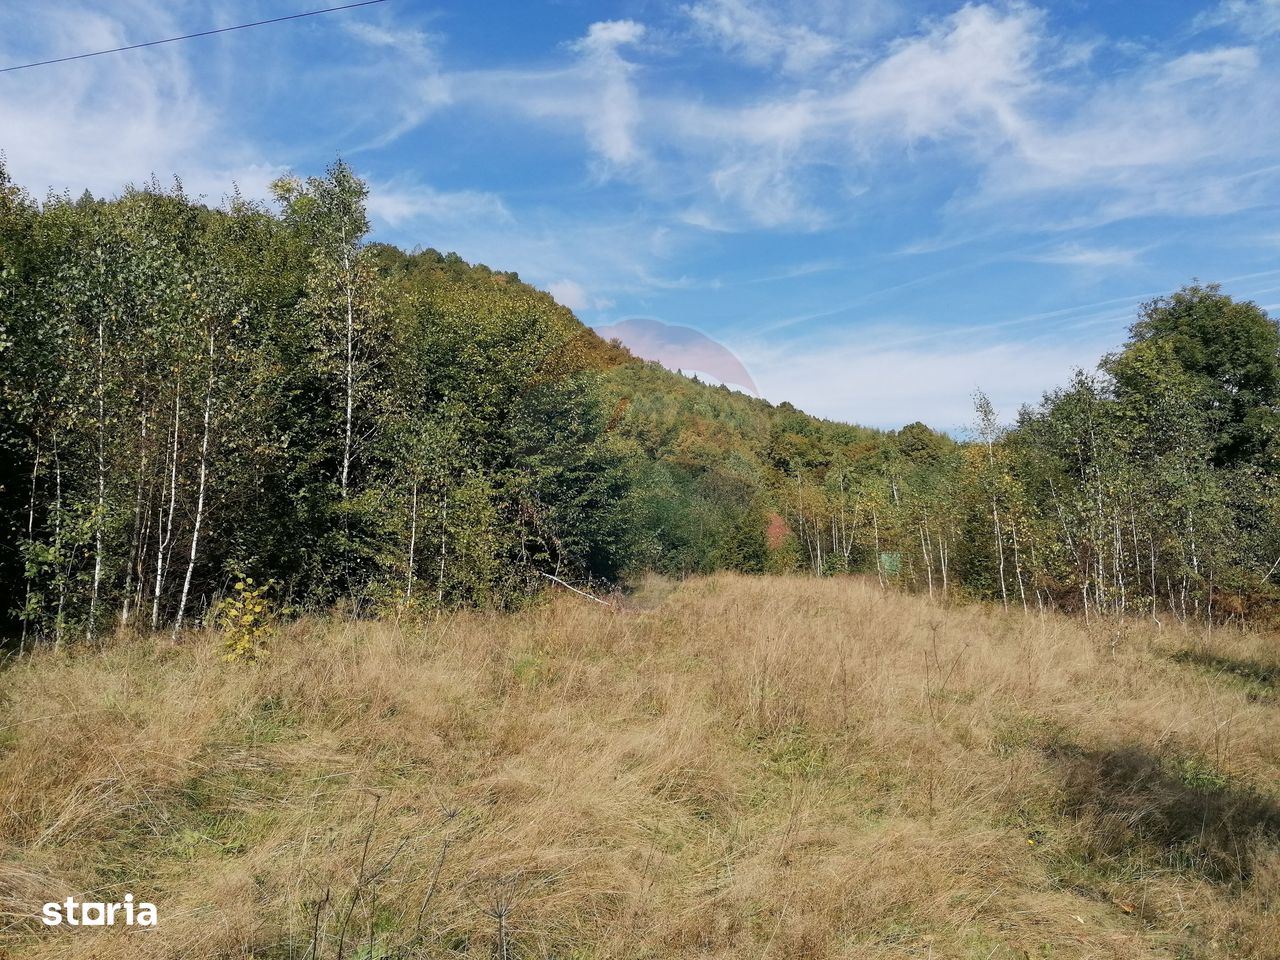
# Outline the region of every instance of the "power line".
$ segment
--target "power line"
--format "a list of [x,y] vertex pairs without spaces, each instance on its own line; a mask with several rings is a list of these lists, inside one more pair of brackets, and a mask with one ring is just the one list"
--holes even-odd
[[114,53],[132,50],[260,26],[267,25],[386,2],[386,0],[362,0],[352,3],[249,23],[205,31],[180,36],[71,56],[0,68],[1,73],[84,59]]

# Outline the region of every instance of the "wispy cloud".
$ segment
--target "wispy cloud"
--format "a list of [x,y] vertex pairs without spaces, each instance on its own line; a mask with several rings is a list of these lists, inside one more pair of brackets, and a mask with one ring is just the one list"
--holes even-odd
[[405,134],[421,125],[426,118],[453,102],[452,80],[442,68],[438,52],[440,38],[423,30],[402,27],[394,28],[358,19],[342,20],[344,31],[378,52],[377,63],[380,70],[387,70],[387,58],[394,58],[394,67],[386,76],[384,100],[378,107],[393,110],[393,121],[368,142],[358,147],[359,151],[374,150],[392,143]]
[[1024,104],[1042,87],[1035,60],[1042,41],[1043,15],[1028,6],[1004,12],[989,6],[966,6],[950,17],[933,24],[924,35],[898,41],[885,58],[871,66],[848,91],[833,102],[845,121],[857,131],[891,142],[958,139],[971,148],[1020,137],[1026,125]]
[[1197,25],[1201,27],[1229,26],[1250,37],[1261,37],[1280,33],[1280,0],[1222,0],[1218,4],[1197,18]]
[[807,277],[840,269],[847,264],[840,260],[829,258],[815,260],[799,263],[765,275],[750,278],[747,282],[752,284],[777,282]]
[[[208,96],[180,48],[166,47],[5,74],[0,82],[0,143],[14,177],[38,194],[48,189],[114,193],[127,183],[140,183],[153,172],[163,177],[180,173],[189,192],[219,200],[235,181],[252,194],[264,194],[266,183],[283,169],[241,138],[228,135],[228,119],[215,99]],[[0,59],[7,62],[79,53],[121,45],[177,29],[167,5],[142,1],[108,13],[51,5],[0,8]]]
[[1066,381],[1074,367],[1092,368],[1100,354],[1115,346],[1115,334],[1079,339],[1069,344],[998,343],[973,347],[960,340],[935,340],[914,346],[886,346],[862,332],[848,333],[818,342],[731,345],[753,372],[764,396],[775,401],[786,399],[809,412],[841,420],[894,428],[918,418],[940,429],[961,430],[973,420],[971,396],[979,387],[989,394],[1001,415],[1010,420],[1022,404],[1035,404],[1049,386]]
[[1091,247],[1076,243],[1065,243],[1045,252],[1027,256],[1026,259],[1037,262],[1095,269],[1118,268],[1130,268],[1138,262],[1142,251],[1136,248],[1112,247]]
[[[561,47],[565,56],[550,64],[451,72],[440,64],[429,39],[400,40],[405,71],[427,78],[416,112],[406,109],[390,134],[429,117],[442,105],[507,113],[552,130],[577,127],[589,151],[584,170],[593,182],[624,182],[675,224],[715,233],[760,229],[811,231],[848,223],[863,205],[880,203],[876,184],[892,174],[944,165],[954,190],[944,211],[955,224],[983,219],[990,208],[1005,208],[1008,229],[1031,231],[1105,223],[1144,213],[1204,215],[1257,205],[1280,176],[1280,73],[1254,45],[1211,45],[1134,58],[1114,57],[1105,71],[1095,66],[1096,39],[1059,36],[1046,10],[1027,4],[970,3],[944,16],[908,22],[903,4],[873,3],[856,22],[834,4],[764,4],[753,0],[697,0],[678,9],[692,33],[633,20],[599,21]],[[728,93],[691,92],[667,80],[673,64],[698,53],[707,44],[774,77]],[[1222,15],[1265,17],[1276,5],[1232,1]],[[1070,219],[1035,208],[1032,200],[1059,206],[1070,197]],[[370,42],[391,44],[383,32],[363,30]],[[899,30],[896,40],[882,36],[888,24]]]
[[409,222],[420,221],[437,224],[447,224],[482,221],[494,225],[510,223],[513,218],[501,199],[495,194],[476,191],[442,191],[428,185],[394,181],[371,183],[368,204],[369,214],[393,228]]
[[770,0],[700,0],[682,7],[698,38],[716,47],[731,58],[754,67],[776,69],[789,76],[802,76],[839,67],[851,61],[863,60],[865,47],[905,14],[905,5],[897,0],[866,0],[853,4],[820,0]]
[[738,56],[749,64],[762,67],[780,65],[786,72],[803,72],[827,61],[839,50],[840,45],[836,39],[815,30],[807,24],[789,21],[770,5],[753,3],[748,0],[704,0],[686,7],[687,13],[699,32],[727,52]]

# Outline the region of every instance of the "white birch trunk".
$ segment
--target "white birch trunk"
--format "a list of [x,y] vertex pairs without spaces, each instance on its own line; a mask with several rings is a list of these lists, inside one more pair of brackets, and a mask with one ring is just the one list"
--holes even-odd
[[411,533],[408,551],[408,575],[406,589],[406,600],[412,600],[415,580],[415,564],[416,542],[418,511],[418,495],[419,483],[416,475],[412,486]]
[[[27,535],[28,544],[34,540],[34,520],[40,452],[39,433],[37,439],[32,472],[28,512]],[[20,645],[20,655],[25,653],[25,649],[29,623],[28,618],[32,590],[31,577],[25,577],[26,583],[24,607],[24,614],[22,622]]]
[[345,285],[346,317],[345,392],[344,444],[341,471],[341,497],[345,500],[348,494],[349,473],[352,456],[353,434],[354,386],[354,285],[350,250],[344,244],[343,264]]
[[183,625],[185,611],[197,556],[204,510],[208,461],[208,451],[210,435],[210,422],[214,381],[214,336],[210,332],[208,357],[209,365],[209,373],[203,419],[203,430],[200,459],[197,501],[197,507],[188,562],[173,632],[175,638]]
[[104,518],[105,510],[105,370],[104,316],[100,311],[97,330],[98,367],[97,376],[98,438],[97,463],[97,506],[95,516],[95,556],[92,589],[88,617],[86,636],[90,642],[94,639],[96,627],[96,617],[102,574]]
[[[176,382],[173,430],[170,457],[170,478],[168,500],[168,510],[157,551],[155,582],[154,586],[151,625],[153,630],[158,629],[160,603],[163,587],[168,554],[171,549],[176,499],[176,483],[179,445],[181,401],[181,378]],[[161,505],[162,514],[165,507],[164,495],[162,490]]]
[[143,409],[140,442],[141,449],[134,508],[132,534],[133,542],[128,568],[120,621],[122,629],[128,625],[131,608],[135,568],[140,566],[140,558],[144,542],[141,537],[142,529],[142,507],[147,457],[147,410]]

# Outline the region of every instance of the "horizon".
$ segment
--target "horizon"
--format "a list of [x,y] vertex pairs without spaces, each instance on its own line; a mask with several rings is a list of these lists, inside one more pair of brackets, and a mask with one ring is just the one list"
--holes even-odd
[[[1024,3],[893,3],[772,6],[740,0],[652,3],[503,5],[482,22],[458,5],[391,1],[358,9],[0,76],[0,142],[15,180],[38,197],[50,190],[110,195],[149,176],[180,176],[191,193],[217,199],[237,183],[249,196],[266,196],[269,180],[290,170],[314,174],[339,155],[369,181],[374,240],[456,251],[467,260],[518,273],[598,329],[638,318],[699,331],[738,358],[763,397],[830,419],[892,429],[917,420],[950,432],[971,421],[970,394],[984,388],[1005,419],[1122,343],[1139,303],[1199,279],[1275,314],[1280,308],[1280,235],[1273,222],[1280,195],[1280,2],[1076,4],[1071,11]],[[145,1],[105,15],[62,1],[0,14],[0,67],[301,12],[307,4],[235,2],[214,11]]]

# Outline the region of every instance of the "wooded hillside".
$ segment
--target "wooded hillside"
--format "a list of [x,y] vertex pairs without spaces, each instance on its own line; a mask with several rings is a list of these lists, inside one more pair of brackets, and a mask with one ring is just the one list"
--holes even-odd
[[670,372],[596,336],[549,296],[507,274],[429,250],[410,253],[367,240],[366,186],[339,162],[322,177],[280,179],[271,208],[236,196],[216,210],[154,182],[113,199],[53,197],[37,203],[0,174],[0,599],[5,635],[17,643],[91,640],[116,626],[182,629],[230,596],[241,618],[339,606],[361,615],[427,607],[519,605],[553,578],[606,589],[648,569],[678,576],[724,568],[751,573],[866,574],[935,595],[994,599],[1007,606],[1192,619],[1237,616],[1269,605],[1280,554],[1280,331],[1263,310],[1205,285],[1145,304],[1125,348],[1005,426],[979,394],[974,435],[960,442],[916,422],[891,433],[827,421]]

